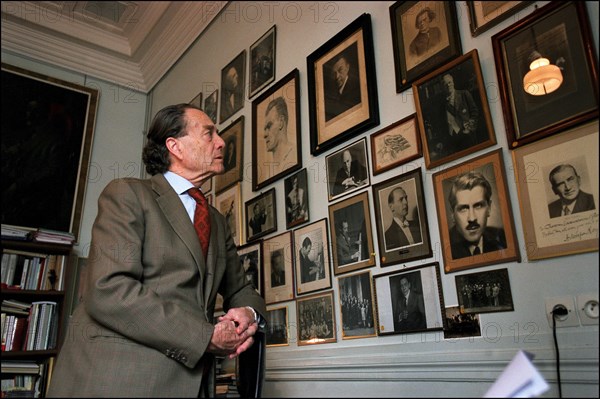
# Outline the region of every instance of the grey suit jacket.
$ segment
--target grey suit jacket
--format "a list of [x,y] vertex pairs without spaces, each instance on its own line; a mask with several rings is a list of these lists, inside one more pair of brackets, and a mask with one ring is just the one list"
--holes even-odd
[[204,395],[214,395],[213,355],[204,353],[213,332],[213,315],[217,291],[223,295],[225,308],[251,306],[264,317],[266,313],[264,301],[245,278],[230,231],[222,215],[211,206],[211,238],[206,262],[193,226],[178,196],[161,174],[148,180],[120,179],[110,182],[98,200],[98,213],[92,232],[92,241],[88,261],[87,292],[71,319],[54,371],[48,397],[198,397],[201,385]]

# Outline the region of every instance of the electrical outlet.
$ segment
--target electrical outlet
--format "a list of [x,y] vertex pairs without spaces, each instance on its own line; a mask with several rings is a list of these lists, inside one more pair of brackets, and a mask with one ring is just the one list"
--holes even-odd
[[586,294],[581,294],[576,297],[577,305],[577,309],[579,316],[582,325],[599,325],[599,314],[600,312],[598,298],[598,293],[588,293]]
[[562,327],[579,326],[579,320],[577,314],[575,310],[574,301],[572,296],[562,296],[560,297],[545,298],[546,309],[546,313],[547,317],[550,327],[554,326],[553,325],[553,314],[552,312],[555,307],[560,305],[564,306],[567,311],[567,315],[562,315],[556,316],[556,327]]

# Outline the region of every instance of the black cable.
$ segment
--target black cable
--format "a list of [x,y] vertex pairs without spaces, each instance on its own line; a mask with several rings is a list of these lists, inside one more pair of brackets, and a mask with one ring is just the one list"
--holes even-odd
[[559,395],[559,398],[562,398],[561,375],[560,372],[560,357],[559,350],[556,333],[556,317],[561,314],[565,314],[567,310],[563,308],[559,308],[552,311],[553,327],[553,335],[556,353],[556,359],[557,379]]

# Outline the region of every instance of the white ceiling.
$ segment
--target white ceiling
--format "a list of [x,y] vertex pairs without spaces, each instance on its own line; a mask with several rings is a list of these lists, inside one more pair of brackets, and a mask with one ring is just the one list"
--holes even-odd
[[207,27],[228,1],[6,1],[1,1],[1,45],[3,49],[41,62],[45,62],[124,86],[145,93],[149,92],[160,79]]

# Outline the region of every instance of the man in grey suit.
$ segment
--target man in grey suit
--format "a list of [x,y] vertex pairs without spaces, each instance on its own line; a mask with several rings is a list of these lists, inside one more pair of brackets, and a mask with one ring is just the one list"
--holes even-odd
[[596,209],[593,195],[585,192],[580,188],[581,182],[581,178],[573,166],[569,164],[560,164],[551,170],[549,177],[553,192],[560,198],[548,204],[549,215],[551,219],[575,213],[583,212]]
[[[149,130],[143,156],[150,179],[117,179],[108,184],[98,200],[98,214],[93,227],[89,262],[88,289],[81,304],[75,310],[54,370],[48,397],[214,397],[214,355],[235,358],[250,347],[259,324],[264,326],[265,302],[245,277],[230,230],[223,216],[210,205],[210,240],[205,256],[193,223],[196,202],[187,191],[191,188],[196,189],[215,174],[223,173],[223,143],[210,117],[189,103],[165,107],[157,113]],[[217,292],[223,296],[226,314],[213,323],[213,316]]]

